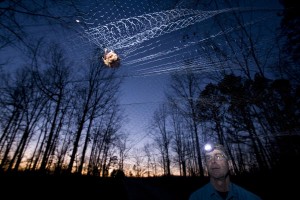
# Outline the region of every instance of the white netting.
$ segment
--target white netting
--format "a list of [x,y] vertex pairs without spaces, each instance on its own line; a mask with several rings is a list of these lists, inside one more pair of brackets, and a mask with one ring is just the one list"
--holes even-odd
[[170,10],[146,14],[134,17],[122,19],[111,23],[94,27],[93,26],[89,28],[84,30],[83,37],[87,38],[89,42],[91,42],[100,47],[103,47],[115,50],[122,49],[130,48],[142,43],[146,41],[177,30],[187,27],[196,23],[212,17],[216,15],[221,13],[230,11],[235,9],[227,9],[215,11],[203,11],[188,9],[174,9]]
[[[205,73],[238,68],[250,48],[250,43],[244,43],[238,36],[246,29],[254,27],[261,29],[269,18],[277,15],[271,10],[243,7],[227,8],[216,10],[191,9],[184,6],[177,7],[169,1],[161,1],[148,0],[142,1],[134,0],[120,1],[97,1],[93,3],[82,2],[84,8],[81,16],[75,19],[77,23],[73,27],[75,34],[69,37],[67,42],[71,42],[71,55],[79,62],[90,56],[93,49],[97,48],[103,52],[107,49],[115,52],[120,57],[121,67],[117,70],[121,77],[128,77],[123,85],[124,94],[122,103],[133,123],[128,123],[127,127],[132,134],[140,135],[143,131],[142,138],[147,134],[142,130],[148,126],[152,113],[163,98],[163,90],[168,83],[168,75],[174,72],[184,72],[188,70],[198,73]],[[261,49],[272,42],[274,38],[267,35],[260,34],[261,41],[251,44],[252,49]],[[252,17],[244,18],[242,23],[232,22],[228,16],[235,12],[240,13],[252,12]],[[224,23],[220,25],[214,21],[217,16],[221,20],[224,16]],[[231,40],[230,45],[224,38]],[[97,55],[100,60],[102,55]]]
[[[120,65],[127,68],[119,71],[126,76],[141,76],[168,73],[185,70],[187,68],[196,72],[211,72],[226,69],[227,65],[232,65],[230,57],[232,56],[237,57],[236,52],[232,52],[228,51],[231,47],[225,42],[223,36],[241,31],[249,26],[254,26],[261,23],[267,19],[265,13],[270,13],[266,9],[250,8],[227,8],[208,11],[177,7],[172,6],[170,2],[167,4],[162,4],[157,1],[143,1],[132,0],[128,1],[101,1],[91,4],[85,4],[85,10],[83,10],[83,15],[77,18],[76,35],[72,38],[73,48],[80,49],[79,52],[73,49],[74,55],[80,53],[78,57],[91,54],[91,52],[87,50],[82,51],[82,49],[89,49],[98,48],[103,52],[106,50],[115,52],[121,60]],[[220,27],[214,27],[214,17],[232,13],[233,12],[258,12],[256,19],[250,19],[243,24],[231,23],[223,24],[222,30]],[[220,51],[227,51],[227,55],[223,58],[213,58],[217,48]],[[231,40],[236,42],[238,45],[238,38],[232,38]],[[99,55],[100,59],[104,55]],[[238,53],[242,55],[243,51]]]

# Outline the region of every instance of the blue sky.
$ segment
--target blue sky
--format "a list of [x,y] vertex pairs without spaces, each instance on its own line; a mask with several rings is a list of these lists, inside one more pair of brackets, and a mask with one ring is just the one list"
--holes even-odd
[[[125,114],[129,117],[129,121],[125,127],[134,143],[139,146],[147,141],[147,128],[154,111],[164,99],[164,92],[169,83],[169,77],[172,67],[180,67],[183,59],[194,58],[198,55],[198,51],[199,47],[208,48],[200,41],[215,34],[219,33],[219,30],[212,31],[216,27],[212,27],[213,16],[205,20],[193,23],[191,21],[191,26],[180,28],[172,33],[165,30],[161,32],[158,31],[155,36],[147,38],[141,38],[142,42],[137,45],[126,48],[121,45],[118,49],[114,49],[121,57],[121,66],[118,70],[118,75],[126,77],[121,88],[121,97],[120,101],[121,105],[125,110]],[[144,16],[144,21],[140,21],[141,24],[147,24],[148,19],[153,26],[160,23],[151,13],[160,12],[161,19],[167,15],[166,10],[175,8],[172,0],[159,1],[155,0],[118,0],[110,1],[108,0],[90,1],[79,1],[84,12],[84,17],[78,18],[80,24],[75,22],[69,26],[76,31],[71,33],[56,26],[42,26],[28,27],[31,33],[32,37],[45,36],[50,40],[56,40],[66,48],[66,52],[75,62],[80,64],[84,58],[90,54],[90,49],[94,47],[93,40],[97,39],[97,35],[86,35],[83,31],[128,19],[126,26],[133,26],[128,29],[129,33],[125,40],[130,40],[131,36],[137,36],[140,17],[135,21],[129,21],[130,17]],[[204,5],[196,4],[191,0],[179,1],[177,8],[189,9],[201,11],[200,7]],[[280,8],[277,0],[271,1],[258,1],[256,6],[270,8]],[[13,59],[18,54],[22,57],[21,52],[17,53],[16,50],[9,49],[5,52],[5,56],[11,55],[12,62],[21,64],[23,62]],[[112,29],[111,35],[116,41],[120,41],[124,39],[122,35],[118,35],[122,30]],[[261,13],[256,16],[251,16],[250,22],[262,20]],[[198,60],[200,65],[207,63],[204,57]],[[183,36],[189,34],[189,40],[186,42],[182,41]],[[205,70],[200,68],[200,73],[206,73],[210,69]],[[276,16],[275,12],[268,12],[272,16]],[[214,37],[216,41],[220,42],[221,46],[223,41],[218,41],[218,37]],[[174,23],[174,26],[180,27],[180,24]],[[197,36],[193,36],[192,32],[197,32]],[[105,34],[104,38],[112,38]],[[121,24],[115,26],[121,28]],[[234,25],[228,29],[237,27]],[[181,17],[178,21],[185,18]],[[212,32],[207,35],[208,31]],[[153,56],[153,58],[147,57],[148,56]]]
[[[208,19],[176,31],[159,35],[143,42],[139,45],[132,47],[132,53],[127,54],[123,53],[124,49],[115,49],[119,53],[123,62],[120,69],[120,74],[128,75],[122,86],[122,92],[121,105],[125,109],[130,121],[125,127],[132,137],[130,138],[139,146],[148,141],[146,137],[149,124],[154,111],[164,99],[164,93],[169,83],[169,77],[170,73],[163,71],[156,72],[159,70],[167,70],[176,65],[182,65],[182,59],[192,58],[198,55],[197,49],[201,46],[207,48],[200,41],[212,35],[205,35],[207,30],[211,30],[213,17]],[[138,16],[166,10],[171,8],[169,4],[165,1],[162,5],[156,3],[156,1],[125,1],[116,1],[113,7],[108,3],[111,7],[106,10],[101,5],[97,5],[100,10],[96,10],[96,14],[89,20],[92,24],[99,13],[99,18],[104,18],[103,13],[108,14],[107,19],[103,20],[108,23],[115,22],[121,19],[127,19],[132,16]],[[264,12],[258,12],[256,16],[251,16],[248,22],[264,21],[264,17],[277,16],[274,11],[266,11]],[[270,9],[273,8],[279,8],[279,3],[275,0],[273,1],[257,1],[256,6]],[[175,51],[175,53],[170,53],[165,56],[157,56],[154,60],[150,59],[143,61],[138,60],[150,55],[154,56],[158,53],[163,53],[168,51]],[[180,8],[196,9],[191,1],[181,1]],[[182,41],[183,36],[189,33],[190,35],[193,31],[197,32],[197,36],[192,38],[186,43]],[[203,59],[199,59],[200,64],[207,62]],[[213,33],[217,35],[220,30],[216,29]],[[204,74],[210,69],[199,71]],[[214,38],[222,45],[222,40],[218,41],[218,37]],[[98,21],[91,26],[97,26]],[[271,23],[267,19],[264,23]],[[236,25],[227,28],[236,28]],[[142,75],[145,71],[146,76]],[[135,64],[126,64],[132,62]]]

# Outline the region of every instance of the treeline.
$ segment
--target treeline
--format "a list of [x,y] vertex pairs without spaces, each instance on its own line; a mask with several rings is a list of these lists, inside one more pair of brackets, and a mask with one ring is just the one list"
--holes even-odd
[[[207,174],[204,163],[203,146],[206,142],[211,141],[224,144],[229,153],[232,163],[233,173],[237,174],[279,171],[286,171],[299,167],[299,72],[299,29],[296,25],[299,19],[298,4],[287,1],[280,1],[284,8],[269,15],[277,15],[280,26],[276,26],[276,20],[266,21],[261,24],[256,21],[248,22],[242,12],[237,12],[215,17],[211,27],[212,33],[208,33],[206,39],[202,39],[197,50],[200,55],[190,59],[185,59],[182,68],[172,76],[168,91],[166,91],[166,101],[155,111],[149,132],[154,141],[144,147],[146,165],[139,168],[138,175],[156,171],[157,165],[153,162],[157,160],[165,175],[172,175],[175,167],[181,176],[192,175],[203,176]],[[197,8],[205,10],[240,6],[241,1],[211,1],[197,4]],[[199,32],[187,32],[183,37],[184,42],[197,38],[201,28],[199,25]],[[269,18],[268,11],[260,13],[254,9],[252,14],[261,19]],[[227,34],[216,37],[212,37],[216,27]],[[149,153],[149,148],[155,148],[159,159],[152,157]],[[232,24],[240,25],[232,33]],[[137,166],[141,161],[136,159]]]
[[169,101],[162,105],[154,114],[152,134],[154,140],[153,144],[158,150],[165,175],[170,175],[175,166],[180,172],[180,176],[205,175],[203,147],[206,142],[214,142],[223,144],[227,150],[232,161],[233,173],[238,174],[264,172],[268,172],[299,165],[295,158],[299,158],[299,147],[300,141],[299,128],[299,111],[300,87],[291,85],[289,80],[283,79],[271,80],[257,75],[251,80],[232,74],[225,75],[220,82],[207,84],[194,100],[190,98],[194,94],[188,93],[190,86],[197,87],[197,76],[190,74],[182,75],[173,77],[173,89],[177,90],[177,95],[169,96]]
[[85,66],[82,74],[74,74],[74,69],[64,56],[58,46],[54,45],[50,49],[46,49],[46,57],[32,60],[33,65],[23,67],[13,76],[1,76],[1,133],[0,142],[1,162],[0,166],[2,170],[9,171],[27,170],[52,171],[59,172],[63,170],[70,173],[75,171],[81,174],[84,169],[88,173],[99,173],[98,169],[105,173],[109,163],[113,163],[111,149],[112,144],[122,143],[120,131],[122,120],[122,114],[117,102],[117,97],[121,80],[115,78],[115,71],[105,68],[101,62],[92,60]]

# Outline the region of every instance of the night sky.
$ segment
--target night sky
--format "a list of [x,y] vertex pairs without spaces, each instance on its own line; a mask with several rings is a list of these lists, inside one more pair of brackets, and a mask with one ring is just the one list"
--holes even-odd
[[[218,70],[218,64],[207,68],[201,68],[203,64],[210,66],[210,61],[206,59],[206,55],[201,50],[211,48],[204,43],[209,39],[213,39],[222,48],[226,48],[226,44],[221,40],[222,31],[214,25],[214,17],[228,13],[230,10],[216,14],[212,11],[219,11],[225,8],[220,4],[218,8],[208,8],[203,4],[197,4],[192,1],[180,1],[175,5],[172,0],[162,2],[153,0],[100,1],[78,1],[78,6],[83,14],[67,25],[68,29],[63,29],[57,25],[49,26],[42,22],[34,22],[23,19],[27,26],[28,35],[33,38],[44,36],[48,40],[56,41],[62,45],[73,62],[80,65],[86,57],[90,56],[91,50],[96,46],[101,49],[106,48],[114,50],[121,57],[121,65],[117,72],[119,77],[125,77],[121,90],[120,103],[129,119],[123,130],[131,135],[132,144],[138,147],[147,142],[148,128],[153,112],[164,100],[164,93],[168,87],[170,75],[174,71],[180,72],[184,59],[196,59],[197,63],[188,65],[189,68],[204,76]],[[246,25],[257,23],[261,30],[261,24],[265,24],[266,29],[278,27],[279,19],[276,14],[281,8],[277,0],[272,0],[265,4],[260,1],[255,5],[242,4],[231,7],[240,8],[246,8],[245,14]],[[22,50],[8,49],[0,52],[2,57],[11,59],[5,70],[14,70],[15,66],[21,67],[22,59],[26,59],[22,54]],[[189,13],[197,12],[199,13],[179,16],[176,20],[172,21],[173,25],[164,29],[160,22],[171,16],[167,11],[171,9],[186,9]],[[156,34],[146,33],[140,35],[143,25],[152,27]],[[239,31],[239,25],[231,24],[223,29],[229,32]],[[114,26],[109,33],[100,31],[99,26]],[[267,45],[275,38],[271,35],[260,46]],[[250,7],[259,11],[246,15],[247,11]],[[59,13],[64,12],[64,5],[58,8],[53,8]],[[207,11],[202,15],[198,15],[202,11]],[[227,65],[223,61],[220,65]],[[13,59],[17,55],[18,59]],[[259,10],[262,8],[267,10]]]

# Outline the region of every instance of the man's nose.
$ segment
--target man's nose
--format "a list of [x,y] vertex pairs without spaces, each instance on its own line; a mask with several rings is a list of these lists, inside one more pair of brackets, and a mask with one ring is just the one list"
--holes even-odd
[[212,156],[212,160],[210,161],[215,162],[216,162],[217,158],[216,160],[216,156]]

